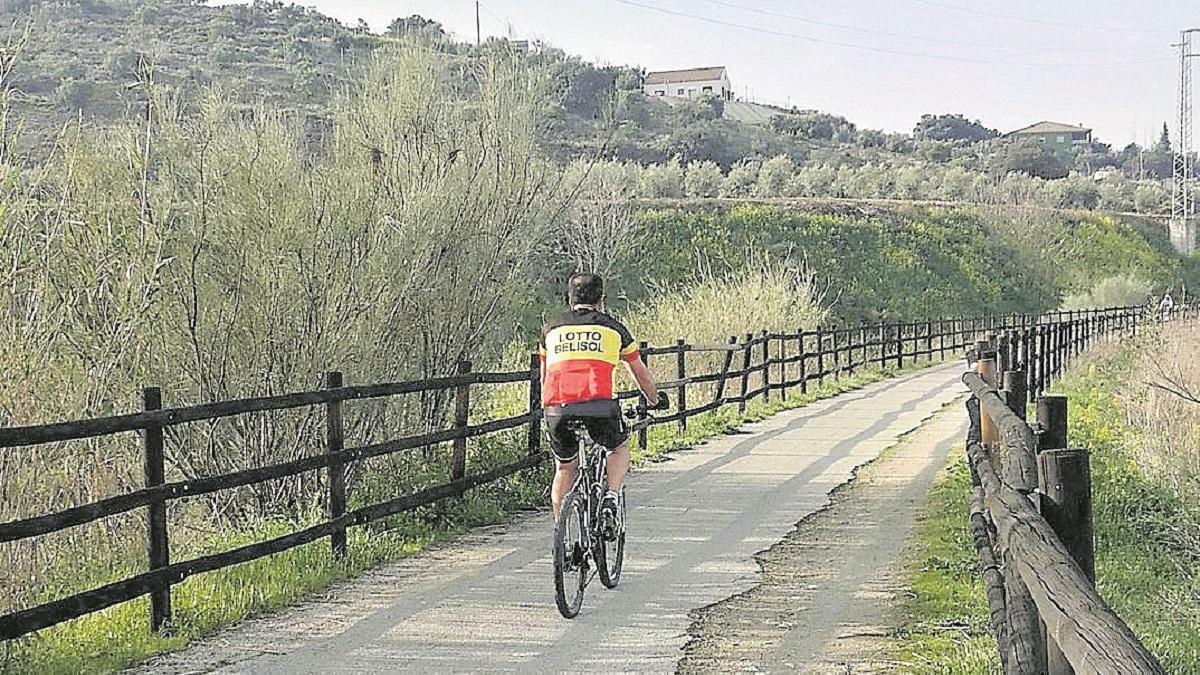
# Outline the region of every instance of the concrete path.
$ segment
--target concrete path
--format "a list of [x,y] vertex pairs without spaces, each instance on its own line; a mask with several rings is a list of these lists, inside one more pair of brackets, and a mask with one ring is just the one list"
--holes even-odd
[[802,672],[814,675],[864,675],[897,671],[893,639],[897,605],[906,598],[906,571],[902,563],[918,512],[953,447],[962,447],[968,423],[961,404],[950,405],[856,474],[855,480],[835,490],[831,506],[806,519],[780,542],[758,556],[762,571],[759,582],[750,590],[695,613],[684,658],[677,670],[682,673],[741,672]]
[[582,613],[573,621],[562,620],[554,607],[548,515],[524,518],[504,527],[488,528],[345,583],[305,605],[236,626],[189,649],[146,664],[144,673],[227,673],[530,672],[673,672],[682,656],[692,612],[752,589],[761,577],[754,555],[782,541],[798,522],[829,504],[829,493],[850,478],[853,472],[963,393],[961,364],[956,363],[898,379],[885,381],[745,427],[743,433],[723,437],[636,472],[629,485],[629,542],[621,586],[610,592],[595,581],[589,586]]

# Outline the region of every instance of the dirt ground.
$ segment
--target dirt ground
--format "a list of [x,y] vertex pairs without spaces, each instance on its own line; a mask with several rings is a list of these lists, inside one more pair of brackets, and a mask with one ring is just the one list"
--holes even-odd
[[831,506],[803,520],[786,538],[757,556],[762,569],[761,583],[744,593],[694,612],[684,659],[678,664],[680,673],[737,672],[783,672],[861,674],[897,672],[899,664],[890,660],[895,608],[905,592],[900,562],[919,508],[937,473],[944,467],[950,449],[963,441],[965,417],[958,402],[951,404],[872,463],[860,469],[855,479],[833,492]]

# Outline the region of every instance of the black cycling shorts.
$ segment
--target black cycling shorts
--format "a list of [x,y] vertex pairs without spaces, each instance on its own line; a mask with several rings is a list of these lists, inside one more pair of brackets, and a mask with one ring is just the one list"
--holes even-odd
[[552,451],[557,460],[565,463],[573,461],[579,456],[579,439],[572,425],[573,421],[581,423],[593,441],[612,451],[624,444],[628,440],[629,436],[618,402],[614,401],[596,401],[558,406],[546,407],[545,418]]

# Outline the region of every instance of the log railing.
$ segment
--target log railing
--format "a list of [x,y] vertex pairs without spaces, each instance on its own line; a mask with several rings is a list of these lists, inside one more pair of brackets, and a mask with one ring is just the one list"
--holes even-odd
[[[8,640],[145,595],[150,595],[150,625],[155,632],[169,625],[171,586],[195,575],[258,559],[326,538],[336,556],[346,555],[346,530],[425,506],[542,464],[549,456],[542,448],[539,367],[538,357],[532,354],[527,368],[512,372],[473,372],[470,363],[461,362],[453,375],[417,381],[346,386],[341,373],[329,372],[322,390],[164,408],[160,389],[146,388],[143,412],[34,426],[0,428],[0,450],[136,432],[141,433],[145,466],[145,487],[54,512],[0,522],[0,543],[28,540],[143,508],[148,509],[148,570],[110,584],[0,616],[0,640]],[[1137,307],[1072,313],[1068,323],[1059,316],[1011,315],[943,318],[931,321],[848,326],[734,336],[724,343],[690,344],[681,338],[671,345],[642,347],[642,358],[662,377],[661,388],[677,393],[675,410],[654,420],[686,432],[689,419],[731,404],[743,407],[752,400],[806,394],[815,386],[871,367],[887,369],[954,356],[983,336],[1020,331],[1021,341],[1004,343],[1025,355],[1052,335],[1063,346],[1063,326],[1133,327],[1144,311]],[[325,472],[327,520],[290,534],[191,560],[170,562],[168,504],[173,501],[310,473]],[[319,452],[290,461],[217,475],[171,480],[164,462],[164,429],[253,413],[323,407],[326,420],[326,444]],[[457,401],[442,430],[365,445],[348,445],[342,426],[343,407],[353,402],[438,391],[451,392]],[[351,467],[362,460],[447,444],[451,454],[446,482],[379,503],[348,510],[345,477]],[[470,402],[481,386],[524,384],[528,387],[528,408],[522,414],[470,424]],[[471,471],[469,439],[523,427],[527,445],[512,462]],[[1048,365],[1027,380],[1030,393],[1041,392],[1050,372]],[[624,391],[619,398],[637,398],[638,392]],[[644,448],[648,432],[643,428],[638,437]]]
[[[1152,320],[1196,320],[1198,307],[1191,305],[1174,309],[1168,317],[1150,317],[1146,312],[1072,313],[999,331],[967,354],[977,367],[962,377],[973,395],[967,405],[971,423],[966,446],[974,483],[970,508],[971,530],[986,590],[992,629],[996,637],[1005,675],[1160,674],[1162,666],[1096,592],[1088,452],[1067,445],[1067,399],[1045,393],[1073,357],[1097,339],[1123,334],[1136,335],[1140,325]],[[1036,423],[1025,423],[1026,405],[1036,403]]]

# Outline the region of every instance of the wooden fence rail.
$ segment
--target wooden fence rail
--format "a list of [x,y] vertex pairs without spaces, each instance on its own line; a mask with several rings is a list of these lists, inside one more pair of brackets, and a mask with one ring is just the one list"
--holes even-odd
[[[1091,513],[1091,490],[1087,451],[1067,447],[1066,398],[1044,395],[1072,358],[1097,339],[1116,334],[1136,335],[1140,325],[1149,321],[1196,320],[1197,305],[1176,308],[1167,316],[1155,317],[1144,311],[1096,312],[1059,312],[1044,320],[1005,328],[967,354],[977,367],[962,377],[973,395],[967,406],[970,428],[966,446],[974,483],[971,504],[972,535],[986,589],[991,621],[1005,675],[1159,674],[1164,672],[1158,662],[1095,591]],[[1037,420],[1032,426],[1025,421],[1026,405],[1036,402]]]
[[[0,640],[8,640],[145,595],[151,596],[150,626],[157,631],[170,625],[171,586],[191,576],[261,558],[328,537],[334,555],[346,555],[346,530],[437,502],[541,464],[550,456],[542,450],[540,364],[534,353],[526,369],[510,372],[474,372],[465,361],[454,374],[420,381],[346,386],[340,373],[327,373],[325,388],[313,391],[164,408],[160,390],[147,388],[142,412],[85,420],[0,429],[0,450],[141,431],[145,466],[145,488],[82,505],[0,523],[0,543],[20,541],[57,532],[141,508],[149,510],[148,570],[124,580],[0,616]],[[654,419],[653,424],[673,424],[683,432],[689,419],[730,404],[742,407],[754,399],[784,398],[868,367],[889,368],[944,359],[999,331],[1012,331],[1016,351],[1031,360],[1027,384],[1031,397],[1043,391],[1049,380],[1049,352],[1035,336],[1045,336],[1065,325],[1060,315],[1011,315],[980,317],[949,317],[914,323],[887,323],[732,336],[726,343],[689,344],[682,338],[669,345],[642,347],[641,358],[663,364],[663,388],[677,392],[676,410]],[[171,501],[252,485],[315,471],[327,472],[329,520],[291,534],[186,561],[170,562],[168,506]],[[327,443],[319,454],[271,465],[218,475],[166,481],[164,428],[258,412],[324,407]],[[345,403],[439,390],[455,396],[453,411],[440,431],[367,445],[346,447],[342,422]],[[447,482],[386,501],[347,511],[346,474],[357,461],[450,443],[451,457]],[[469,411],[474,386],[527,384],[529,409],[521,415],[469,424]],[[518,459],[471,473],[470,439],[525,427],[526,449]],[[1145,314],[1144,308],[1126,307],[1071,314],[1067,324],[1091,328],[1075,333],[1081,345],[1103,328],[1134,326]],[[715,357],[715,368],[696,370],[706,353]],[[639,397],[638,391],[619,392],[622,401]],[[997,403],[985,396],[990,415]],[[644,428],[638,437],[644,448],[647,438]]]

